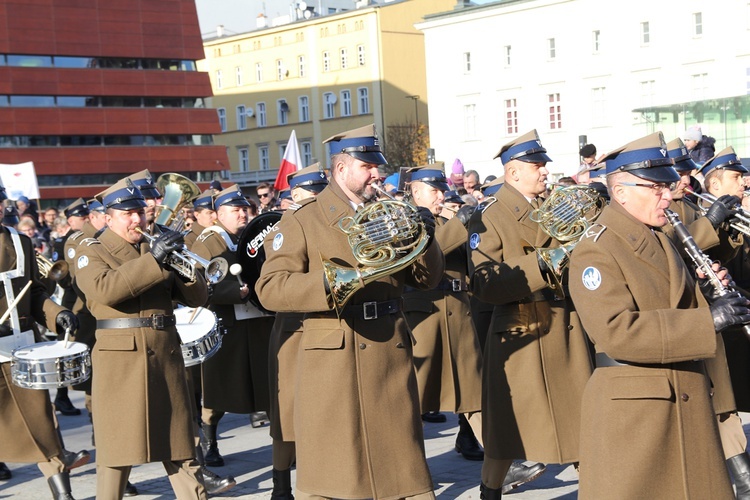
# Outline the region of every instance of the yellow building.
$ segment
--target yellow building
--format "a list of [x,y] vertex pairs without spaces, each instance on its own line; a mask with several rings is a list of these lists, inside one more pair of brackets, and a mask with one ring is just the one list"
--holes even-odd
[[215,137],[215,143],[226,146],[231,165],[231,181],[247,187],[274,180],[291,133],[295,129],[304,166],[319,161],[327,166],[329,153],[322,141],[336,133],[375,123],[382,141],[390,124],[427,123],[426,78],[423,34],[413,27],[427,14],[451,10],[456,0],[400,0],[258,30],[204,41],[206,59],[198,63],[199,69],[210,74],[214,95],[210,105],[217,109],[224,133]]

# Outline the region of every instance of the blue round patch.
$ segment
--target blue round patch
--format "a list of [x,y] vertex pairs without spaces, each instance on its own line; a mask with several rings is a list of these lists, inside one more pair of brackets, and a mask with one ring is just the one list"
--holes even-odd
[[272,247],[274,251],[276,251],[281,248],[281,247],[283,243],[283,235],[282,233],[278,233],[274,238],[273,240]]
[[52,257],[52,261],[54,262],[58,260],[58,252],[56,251],[54,251],[51,256]]
[[582,281],[584,286],[588,289],[593,291],[599,288],[600,284],[601,286],[602,279],[601,275],[597,268],[593,267],[587,267],[582,274]]
[[481,239],[478,233],[474,233],[470,236],[469,240],[469,244],[471,249],[473,250],[477,248],[478,248]]

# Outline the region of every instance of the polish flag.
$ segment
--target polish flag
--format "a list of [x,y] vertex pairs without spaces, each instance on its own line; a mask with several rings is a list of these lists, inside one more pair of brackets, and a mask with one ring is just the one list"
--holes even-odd
[[287,180],[287,176],[295,171],[303,168],[298,144],[296,136],[296,131],[292,130],[274,185],[274,189],[278,192],[288,189],[289,185]]

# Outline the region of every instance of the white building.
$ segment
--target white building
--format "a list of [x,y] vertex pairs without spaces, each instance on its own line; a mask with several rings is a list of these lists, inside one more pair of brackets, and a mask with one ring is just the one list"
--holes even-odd
[[717,139],[717,152],[730,144],[742,156],[750,156],[750,36],[750,3],[746,0],[717,0],[709,3],[698,0],[634,0],[626,3],[595,0],[505,0],[479,6],[460,1],[453,11],[432,15],[416,26],[425,33],[430,139],[436,158],[450,164],[459,157],[466,167],[478,170],[481,176],[502,174],[501,161],[492,159],[503,144],[535,127],[554,162],[549,165],[552,173],[570,175],[578,170],[579,137],[584,134],[600,155],[653,131],[661,130],[668,142],[691,125],[701,125],[704,133]]

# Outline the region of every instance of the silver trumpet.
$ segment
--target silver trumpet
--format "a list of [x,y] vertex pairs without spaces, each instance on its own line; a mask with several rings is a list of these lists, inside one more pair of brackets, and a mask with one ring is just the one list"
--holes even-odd
[[[217,257],[209,261],[192,252],[191,253],[183,243],[182,247],[168,255],[165,263],[171,267],[177,272],[188,279],[193,280],[195,277],[195,270],[196,264],[200,264],[204,269],[204,276],[208,284],[213,285],[223,280],[227,275],[229,267],[227,260],[221,257]],[[144,232],[140,228],[136,228],[148,241],[151,245],[157,239],[153,236]]]
[[[750,236],[750,213],[743,208],[741,204],[737,204],[733,209],[736,213],[733,219],[728,223],[729,227],[745,235]],[[718,199],[709,193],[697,193],[687,186],[684,191],[689,194],[696,196],[696,197],[709,203],[713,203]],[[707,211],[707,209],[700,207],[704,216]]]

